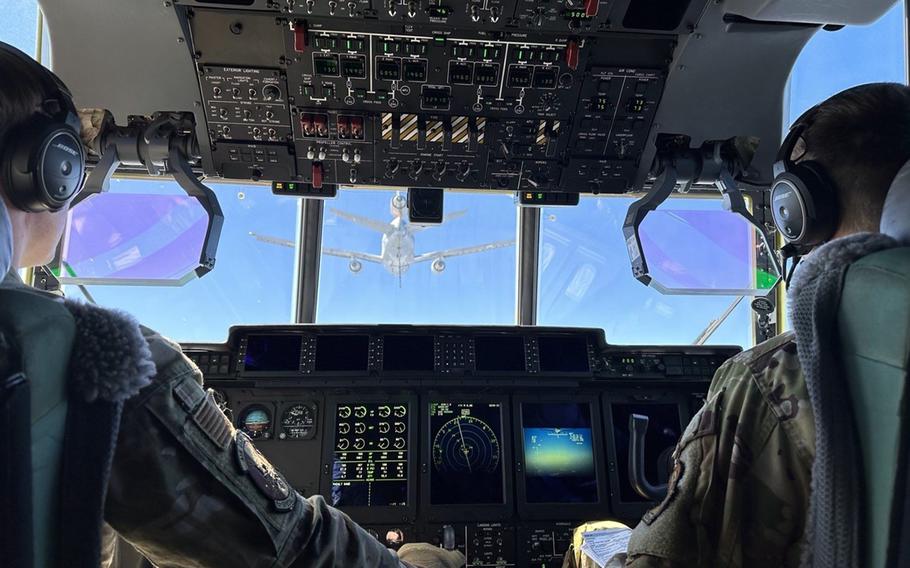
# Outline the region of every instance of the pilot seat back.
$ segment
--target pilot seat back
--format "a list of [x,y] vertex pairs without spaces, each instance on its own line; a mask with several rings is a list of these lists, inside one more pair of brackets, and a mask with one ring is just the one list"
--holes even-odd
[[74,318],[60,299],[22,285],[15,273],[9,272],[12,258],[12,234],[6,209],[0,200],[0,280],[5,280],[0,287],[0,424],[3,434],[0,438],[0,534],[0,564],[25,568],[62,565],[57,557],[58,528],[65,522],[60,519],[59,502],[63,461],[63,446],[67,415],[67,375],[75,331]]
[[864,518],[862,523],[865,558],[861,565],[871,568],[910,565],[910,425],[907,382],[910,357],[910,161],[898,174],[889,191],[880,230],[898,240],[902,246],[871,254],[853,263],[846,272],[838,315],[838,329],[844,373],[850,393],[863,461],[865,488]]

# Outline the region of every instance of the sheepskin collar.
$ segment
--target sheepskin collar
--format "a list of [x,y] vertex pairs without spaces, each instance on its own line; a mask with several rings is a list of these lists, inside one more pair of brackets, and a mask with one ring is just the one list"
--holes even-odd
[[148,344],[135,318],[123,311],[108,309],[76,300],[64,300],[64,304],[75,319],[76,329],[70,363],[70,379],[77,392],[88,402],[99,400],[117,403],[136,395],[145,386],[149,384],[156,370]]

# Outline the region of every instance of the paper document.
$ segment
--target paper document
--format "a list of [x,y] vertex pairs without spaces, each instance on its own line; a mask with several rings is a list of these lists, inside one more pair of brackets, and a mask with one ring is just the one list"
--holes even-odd
[[614,555],[626,552],[631,534],[631,529],[625,528],[620,528],[616,529],[602,529],[583,533],[583,543],[581,547],[581,551],[598,565],[602,568],[607,564]]

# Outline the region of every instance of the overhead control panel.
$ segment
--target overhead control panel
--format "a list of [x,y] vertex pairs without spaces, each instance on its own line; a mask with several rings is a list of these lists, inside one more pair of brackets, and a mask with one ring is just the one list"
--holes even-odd
[[632,189],[637,176],[651,165],[642,163],[677,37],[656,25],[649,32],[610,24],[611,2],[589,0],[543,2],[491,0],[453,3],[393,0],[353,1],[298,0],[288,3],[269,3],[262,9],[224,9],[178,4],[177,12],[189,34],[199,80],[214,173],[225,177],[295,182],[318,188],[337,185],[413,186],[518,191],[620,193]]

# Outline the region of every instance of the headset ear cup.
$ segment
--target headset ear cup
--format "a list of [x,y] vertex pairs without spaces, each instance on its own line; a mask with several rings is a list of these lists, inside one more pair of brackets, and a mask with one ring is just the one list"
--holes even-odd
[[829,239],[836,229],[837,217],[836,193],[822,166],[815,161],[806,161],[792,166],[786,171],[775,178],[771,193],[772,215],[775,225],[789,244],[812,246],[820,244]]
[[7,194],[15,207],[33,213],[48,210],[56,211],[64,207],[80,190],[84,178],[85,164],[84,150],[79,136],[69,127],[44,116],[38,115],[10,132],[6,139],[13,142],[8,144],[0,163],[0,170]]

